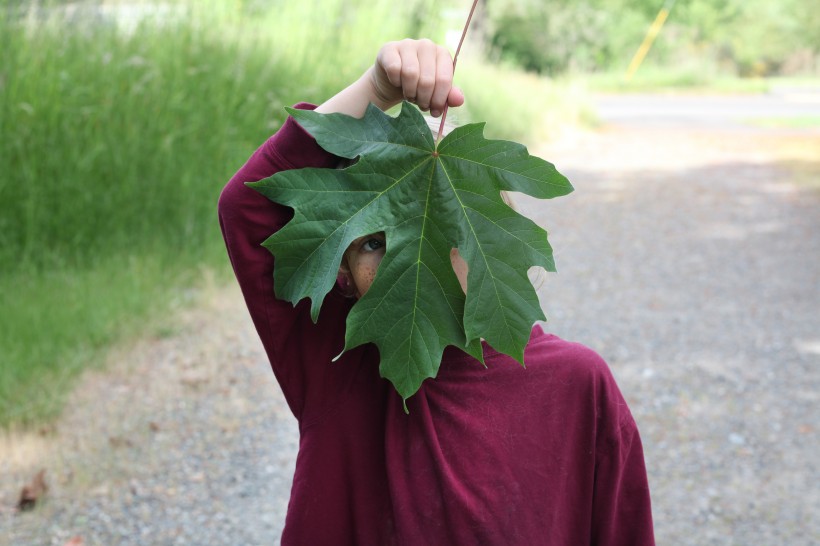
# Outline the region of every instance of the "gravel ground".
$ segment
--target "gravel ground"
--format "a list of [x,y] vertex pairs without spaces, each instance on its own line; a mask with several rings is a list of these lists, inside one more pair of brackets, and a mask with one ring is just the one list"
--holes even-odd
[[[820,192],[794,184],[778,152],[781,135],[701,133],[668,129],[611,128],[593,134],[567,135],[561,145],[534,151],[555,161],[577,186],[575,194],[546,204],[521,199],[518,206],[551,230],[560,274],[548,276],[540,288],[551,331],[595,348],[609,361],[641,428],[653,497],[657,539],[659,545],[820,545],[820,494],[818,490],[818,390],[820,378]],[[63,545],[75,538],[73,545],[275,545],[283,524],[297,444],[297,431],[272,377],[235,287],[207,290],[202,305],[178,316],[173,334],[116,349],[106,371],[87,373],[60,421],[41,431],[12,433],[0,438],[0,545]],[[18,513],[13,508],[22,485],[42,467],[50,488],[43,502],[32,512]]]

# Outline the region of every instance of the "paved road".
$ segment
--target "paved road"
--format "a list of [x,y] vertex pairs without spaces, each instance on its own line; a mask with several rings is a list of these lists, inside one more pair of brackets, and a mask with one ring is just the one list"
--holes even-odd
[[726,130],[750,129],[754,127],[749,121],[765,121],[776,119],[813,118],[815,127],[820,127],[820,89],[802,88],[780,90],[767,95],[698,96],[676,95],[604,95],[597,97],[595,104],[599,117],[604,123],[638,127],[681,127]]

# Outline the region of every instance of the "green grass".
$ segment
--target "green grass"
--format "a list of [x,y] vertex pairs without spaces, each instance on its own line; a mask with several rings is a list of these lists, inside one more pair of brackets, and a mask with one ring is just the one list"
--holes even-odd
[[[7,23],[2,30],[5,46],[0,53],[3,87],[0,158],[5,168],[0,187],[3,214],[0,221],[0,263],[42,268],[80,265],[90,257],[126,250],[140,252],[158,242],[178,249],[203,246],[217,238],[212,211],[221,185],[245,158],[284,118],[282,107],[299,99],[318,100],[353,78],[371,58],[374,47],[368,43],[368,55],[342,40],[343,48],[331,47],[327,35],[311,44],[310,35],[284,37],[279,26],[290,22],[243,18],[236,27],[225,21],[215,21],[193,13],[195,24],[171,24],[161,27],[142,26],[129,37],[108,26],[74,28],[46,25],[31,30]],[[349,32],[358,34],[365,22],[358,22]],[[323,64],[316,51],[330,51]],[[343,60],[342,50],[353,56],[357,61]],[[311,2],[292,3],[305,9]],[[380,36],[371,36],[372,43],[381,43]]]
[[[0,414],[6,424],[11,422],[27,425],[58,415],[77,374],[84,369],[99,366],[103,361],[104,349],[121,339],[139,334],[161,337],[172,325],[167,320],[168,313],[195,301],[204,276],[213,277],[210,268],[206,276],[200,261],[168,256],[160,253],[143,255],[111,255],[89,267],[63,268],[35,273],[18,271],[0,279],[0,305],[5,311],[0,317],[3,347],[3,370],[0,374]],[[227,278],[227,266],[218,270],[218,278]]]
[[5,19],[0,24],[0,133],[0,164],[4,166],[0,180],[0,309],[0,424],[35,422],[55,416],[77,372],[100,361],[103,348],[138,331],[143,323],[170,306],[176,289],[193,263],[216,263],[220,239],[213,212],[220,187],[258,141],[283,117],[278,107],[294,89],[280,87],[281,93],[266,94],[252,84],[269,85],[280,69],[274,61],[252,54],[238,40],[226,43],[191,26],[142,27],[128,37],[111,26],[66,26],[52,20],[28,27]]

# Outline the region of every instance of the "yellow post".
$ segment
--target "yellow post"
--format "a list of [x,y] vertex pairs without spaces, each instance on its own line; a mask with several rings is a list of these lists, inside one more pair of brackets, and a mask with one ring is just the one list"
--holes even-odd
[[625,78],[626,82],[630,81],[644,59],[665,22],[674,1],[666,1],[666,3],[661,9],[656,18],[650,27],[642,43],[636,52],[628,68]]

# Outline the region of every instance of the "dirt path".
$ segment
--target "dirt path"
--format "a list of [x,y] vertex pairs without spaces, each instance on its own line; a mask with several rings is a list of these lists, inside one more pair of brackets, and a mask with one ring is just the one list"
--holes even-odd
[[[653,496],[658,545],[807,545],[820,543],[817,409],[820,378],[820,193],[808,185],[820,177],[820,136],[704,133],[663,128],[635,130],[621,127],[590,134],[568,135],[562,143],[536,152],[555,161],[577,186],[574,195],[548,204],[525,200],[518,205],[550,230],[560,272],[540,287],[551,331],[594,347],[609,361],[641,427]],[[53,431],[9,435],[0,441],[0,545],[61,545],[78,536],[84,545],[266,545],[276,542],[284,518],[297,442],[296,429],[278,391],[235,287],[207,290],[201,306],[180,316],[175,334],[163,339],[148,339],[114,352],[108,372],[87,374]],[[43,467],[50,487],[45,503],[32,512],[17,514],[13,507],[22,484]]]

